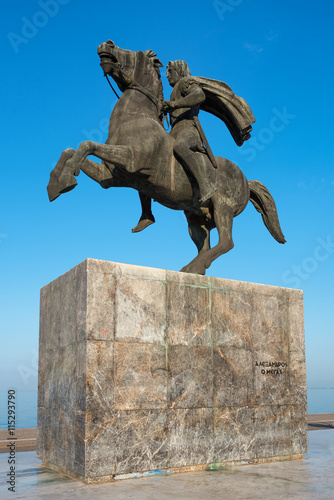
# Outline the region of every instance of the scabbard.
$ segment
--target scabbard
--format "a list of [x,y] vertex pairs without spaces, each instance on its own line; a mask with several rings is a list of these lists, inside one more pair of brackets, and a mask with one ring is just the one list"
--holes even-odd
[[194,116],[193,119],[202,141],[206,149],[207,153],[212,165],[215,169],[217,169],[217,165],[216,161],[209,144],[203,129],[198,118],[198,116]]

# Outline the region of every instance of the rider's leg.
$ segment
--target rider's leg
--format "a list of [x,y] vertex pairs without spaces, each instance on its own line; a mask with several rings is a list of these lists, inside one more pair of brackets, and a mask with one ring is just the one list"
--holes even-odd
[[192,151],[184,141],[177,140],[174,145],[174,153],[180,158],[183,163],[185,168],[193,174],[198,184],[200,192],[200,198],[199,202],[201,205],[210,199],[215,192],[217,188],[213,181],[211,180],[212,174],[209,170],[209,163],[205,156],[199,153]]
[[199,203],[202,205],[213,196],[216,190],[215,178],[216,176],[213,167],[211,168],[209,159],[201,153],[206,153],[200,136],[195,123],[191,120],[183,120],[172,129],[171,136],[175,138],[174,149],[175,154],[181,159],[185,169],[192,173],[196,180],[199,187],[200,195]]
[[142,213],[138,223],[137,226],[132,229],[133,234],[134,233],[139,232],[155,222],[155,219],[152,213],[151,208],[151,198],[147,196],[140,192],[139,191],[139,195],[142,209]]

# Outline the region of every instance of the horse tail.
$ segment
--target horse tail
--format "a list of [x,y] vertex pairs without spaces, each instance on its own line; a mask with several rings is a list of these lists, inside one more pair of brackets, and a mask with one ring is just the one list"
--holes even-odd
[[261,182],[254,180],[248,181],[248,185],[250,190],[250,200],[254,206],[257,211],[261,214],[263,221],[265,225],[274,239],[280,243],[284,244],[286,241],[282,232],[279,221],[277,212],[276,205],[273,198],[268,190]]

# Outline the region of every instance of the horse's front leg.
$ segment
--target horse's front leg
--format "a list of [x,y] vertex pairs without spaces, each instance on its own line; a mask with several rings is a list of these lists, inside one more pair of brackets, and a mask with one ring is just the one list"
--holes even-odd
[[75,151],[72,147],[71,149],[67,149],[63,151],[55,167],[50,174],[50,179],[47,188],[49,198],[50,202],[55,200],[61,194],[60,191],[59,178],[67,161],[74,155]]
[[59,178],[60,188],[60,192],[63,193],[69,191],[75,187],[77,183],[75,176],[79,175],[81,167],[87,156],[93,155],[100,159],[120,167],[127,168],[131,168],[132,158],[131,149],[126,146],[122,146],[96,143],[92,141],[84,141],[70,159],[67,161]]
[[95,148],[95,143],[91,141],[85,141],[81,143],[78,149],[66,162],[59,177],[59,187],[60,193],[64,193],[73,189],[76,187],[77,183],[75,176],[79,176],[81,165],[88,155],[92,154]]

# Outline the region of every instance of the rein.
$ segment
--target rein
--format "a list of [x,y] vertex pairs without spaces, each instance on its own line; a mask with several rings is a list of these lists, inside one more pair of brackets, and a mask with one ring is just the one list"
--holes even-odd
[[107,74],[105,74],[105,76],[111,88],[115,94],[118,99],[120,98],[115,90],[112,85],[109,79]]

